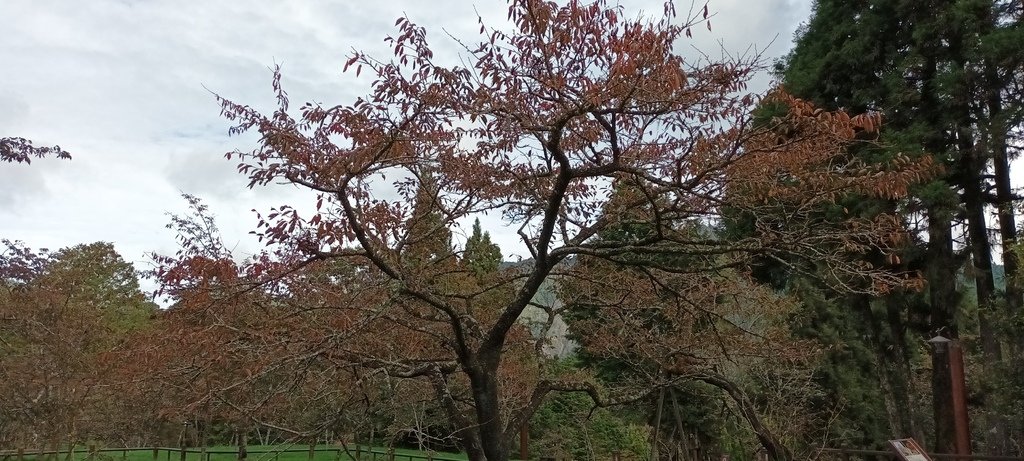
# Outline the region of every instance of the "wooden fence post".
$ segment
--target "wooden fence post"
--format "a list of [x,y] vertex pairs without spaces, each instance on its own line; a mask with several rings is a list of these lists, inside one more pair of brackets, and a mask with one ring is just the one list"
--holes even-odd
[[316,445],[315,444],[315,440],[311,442],[310,443],[308,451],[308,459],[309,461],[313,461],[315,457],[315,449]]
[[248,432],[244,432],[239,435],[237,461],[246,461],[248,457]]
[[91,443],[88,445],[89,455],[88,453],[88,458],[90,461],[94,461],[96,456],[97,450],[95,443]]
[[181,447],[180,450],[180,461],[186,461],[187,453],[187,448],[185,447]]
[[361,461],[361,449],[360,445],[356,444],[355,447],[355,460],[357,461]]
[[387,460],[390,461],[394,461],[394,449],[393,447],[389,447],[387,451]]
[[152,449],[153,461],[158,461],[159,452],[159,448],[155,447]]
[[24,461],[24,448],[18,448],[17,453],[17,460],[20,461]]

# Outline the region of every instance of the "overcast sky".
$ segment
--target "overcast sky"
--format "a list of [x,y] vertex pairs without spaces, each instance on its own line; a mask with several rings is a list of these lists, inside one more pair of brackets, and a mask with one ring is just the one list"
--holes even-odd
[[[33,247],[58,248],[79,243],[110,240],[125,258],[146,269],[145,252],[174,253],[174,235],[165,228],[167,212],[183,212],[182,191],[202,197],[216,215],[227,242],[243,255],[256,249],[256,244],[247,234],[255,225],[252,209],[311,200],[311,196],[283,187],[250,191],[223,154],[230,150],[252,148],[253,138],[227,136],[228,123],[219,117],[219,109],[209,90],[254,107],[273,107],[269,66],[283,64],[283,83],[295,107],[308,100],[331,104],[348,103],[365,90],[368,82],[340,72],[345,58],[354,47],[384,57],[384,40],[401,14],[428,29],[428,36],[439,59],[456,58],[457,49],[443,31],[460,38],[475,39],[477,11],[490,25],[501,26],[505,20],[506,2],[490,0],[392,0],[360,2],[341,0],[0,0],[4,29],[0,36],[0,137],[22,136],[47,145],[58,144],[73,154],[73,161],[43,160],[29,166],[0,163],[0,238],[20,240]],[[788,52],[795,29],[810,15],[810,0],[710,0],[713,29],[695,28],[691,45],[715,55],[723,49],[739,55],[756,46],[770,59]],[[514,234],[493,221],[485,224],[508,255],[514,251]],[[628,13],[661,12],[661,1],[621,0]],[[677,2],[677,9],[684,12],[690,3]]]

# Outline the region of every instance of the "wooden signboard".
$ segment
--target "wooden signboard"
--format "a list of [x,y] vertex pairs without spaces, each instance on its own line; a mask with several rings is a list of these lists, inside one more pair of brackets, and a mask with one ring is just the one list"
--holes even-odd
[[931,459],[920,445],[912,438],[907,438],[905,439],[889,440],[888,442],[890,446],[902,461],[932,461]]

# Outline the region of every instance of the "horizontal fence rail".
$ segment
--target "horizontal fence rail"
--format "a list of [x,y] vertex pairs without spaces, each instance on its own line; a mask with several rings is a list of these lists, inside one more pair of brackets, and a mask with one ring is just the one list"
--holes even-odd
[[[84,459],[88,461],[117,460],[129,460],[129,453],[145,452],[149,455],[142,457],[136,455],[131,457],[132,461],[197,461],[193,455],[199,455],[199,461],[211,461],[210,457],[216,455],[223,459],[224,454],[238,459],[239,449],[216,449],[168,447],[101,448],[97,447],[72,447],[67,450],[26,449],[10,450],[0,450],[0,461],[77,461]],[[353,445],[346,446],[323,446],[268,449],[264,447],[246,449],[248,461],[280,461],[281,455],[303,453],[311,461],[315,459],[317,453],[333,455],[334,461],[461,461],[466,459],[449,453],[420,452]],[[823,448],[818,450],[818,461],[839,460],[843,461],[862,460],[898,460],[892,451],[836,448]],[[1024,461],[1024,457],[992,455],[963,455],[940,453],[928,453],[932,460],[973,461]],[[289,461],[296,461],[296,457],[292,456]]]
[[[78,449],[74,447],[66,450],[25,449],[11,450],[0,450],[0,461],[23,461],[30,459],[41,461],[48,459],[60,460],[62,456],[69,460],[75,460],[83,457],[89,461],[101,455],[105,458],[115,458],[128,459],[128,453],[146,452],[151,454],[152,461],[172,461],[176,458],[184,461],[191,454],[200,456],[201,461],[210,461],[210,455],[233,455],[237,458],[240,453],[238,449],[216,449],[169,447],[98,448],[82,447]],[[265,449],[246,449],[247,459],[260,460],[277,460],[281,454],[296,453],[306,453],[309,460],[313,460],[317,453],[333,453],[335,461],[340,461],[342,457],[359,461],[465,461],[465,459],[446,453],[399,451],[388,449],[352,445],[346,448],[341,446],[324,447]],[[139,456],[132,456],[137,460]]]
[[[821,455],[817,458],[823,460],[843,460],[841,461],[868,459],[875,460],[899,460],[896,454],[890,451],[878,450],[844,449],[832,448],[825,448],[818,450]],[[1014,456],[992,455],[963,455],[943,453],[928,453],[929,457],[934,460],[985,461],[1024,461],[1024,457]]]

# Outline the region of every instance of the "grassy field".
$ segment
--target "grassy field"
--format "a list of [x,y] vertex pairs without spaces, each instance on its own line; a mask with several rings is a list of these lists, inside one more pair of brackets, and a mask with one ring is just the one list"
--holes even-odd
[[[280,446],[248,446],[248,461],[353,461],[356,454],[356,446],[350,445],[348,454],[338,446],[321,445],[316,447],[311,459],[308,446],[294,445],[282,445]],[[92,456],[85,447],[77,447],[70,460],[67,452],[61,452],[58,459],[54,460],[52,453],[41,457],[37,453],[25,452],[21,461],[182,461],[179,449],[158,449],[154,455],[154,449],[123,450],[119,449],[104,449]],[[187,450],[185,461],[237,461],[237,447],[229,446],[207,447],[206,454],[196,447]],[[426,452],[404,449],[394,449],[394,461],[423,461],[429,459],[441,461],[466,461],[466,455],[457,453]],[[359,447],[359,461],[390,461],[387,449],[382,447]],[[12,452],[0,452],[0,461],[19,461],[17,453]]]

